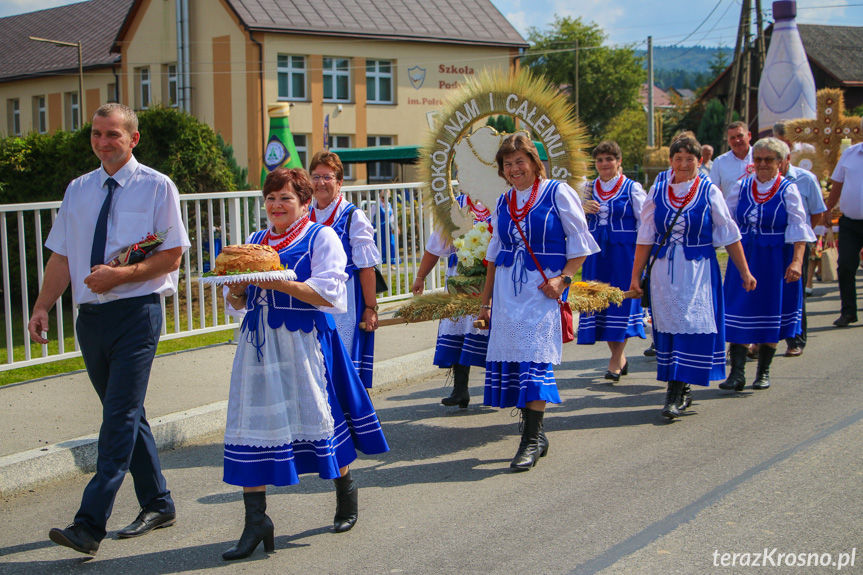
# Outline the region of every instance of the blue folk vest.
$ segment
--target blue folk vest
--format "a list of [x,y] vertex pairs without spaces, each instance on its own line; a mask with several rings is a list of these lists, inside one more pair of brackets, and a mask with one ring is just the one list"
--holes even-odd
[[[764,247],[773,247],[785,244],[785,230],[787,226],[788,218],[786,206],[785,194],[791,183],[788,179],[782,178],[776,194],[769,200],[762,204],[755,202],[753,195],[753,190],[756,185],[754,177],[747,177],[741,182],[738,206],[734,215],[742,235],[741,243],[744,247],[753,244]],[[752,226],[749,216],[754,213],[757,222]]]
[[[685,224],[685,229],[682,247],[686,260],[693,260],[715,256],[715,250],[712,240],[713,223],[712,218],[712,210],[709,199],[709,192],[712,182],[705,176],[701,181],[694,197],[678,218],[678,222],[682,220]],[[654,198],[655,204],[654,218],[656,229],[655,243],[658,244],[665,235],[677,211],[668,201],[668,170],[659,174],[654,184],[655,190]],[[662,258],[669,248],[670,238],[658,252],[657,257]]]
[[[566,237],[556,202],[556,192],[561,184],[554,180],[548,180],[527,216],[519,224],[536,257],[544,268],[554,272],[560,272],[566,264]],[[508,205],[508,197],[516,192],[512,190],[500,197],[497,204],[497,228],[501,242],[501,249],[495,261],[496,266],[513,266],[518,252],[522,247],[523,242],[515,223],[510,216]],[[529,270],[536,271],[536,265],[528,253],[524,259],[524,266]]]
[[352,248],[350,244],[350,231],[348,228],[348,222],[350,218],[350,214],[358,208],[353,204],[344,200],[346,204],[346,208],[333,224],[331,227],[337,234],[342,244],[347,257],[347,263],[345,271],[350,277],[358,270],[357,266],[353,263],[352,256]]
[[[603,226],[599,224],[601,214],[586,214],[588,228],[596,241],[602,246],[606,238],[612,244],[634,244],[637,237],[637,223],[631,197],[634,181],[621,175],[624,181],[618,194],[606,203],[608,210],[608,225]],[[592,186],[592,199],[600,201],[596,188],[596,180]]]
[[[319,310],[312,305],[279,291],[267,290],[265,296],[261,295],[261,288],[251,285],[247,302],[247,313],[242,329],[254,329],[255,325],[246,325],[255,321],[254,315],[259,315],[261,306],[268,306],[268,326],[274,329],[284,326],[290,331],[302,330],[308,334],[314,326],[320,331],[335,329],[335,323],[331,314]],[[311,278],[311,261],[314,242],[319,232],[325,227],[321,224],[310,222],[309,227],[304,236],[279,251],[280,261],[285,268],[295,272],[299,283]],[[260,243],[267,230],[261,230],[252,236],[250,243]]]

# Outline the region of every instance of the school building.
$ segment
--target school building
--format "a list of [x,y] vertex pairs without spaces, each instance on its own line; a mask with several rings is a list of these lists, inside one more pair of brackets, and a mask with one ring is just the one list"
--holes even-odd
[[[329,145],[333,150],[382,145],[421,145],[432,114],[451,90],[483,68],[514,69],[528,44],[489,0],[349,0],[316,3],[286,0],[91,0],[81,3],[0,19],[0,99],[7,111],[0,118],[0,134],[78,129],[77,112],[83,106],[85,123],[102,102],[119,101],[139,111],[157,103],[180,107],[208,124],[233,145],[238,163],[248,167],[252,180],[261,170],[263,149],[268,133],[267,105],[279,102],[291,103],[290,122],[302,163],[324,146],[326,120]],[[346,176],[353,184],[393,179],[392,164],[354,165]],[[30,36],[82,45],[84,99],[78,102],[78,48],[30,40]]]

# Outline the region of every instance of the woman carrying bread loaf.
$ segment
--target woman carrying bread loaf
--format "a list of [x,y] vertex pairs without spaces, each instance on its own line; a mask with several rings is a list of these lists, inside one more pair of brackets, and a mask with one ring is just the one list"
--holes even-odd
[[[310,211],[310,220],[331,227],[335,230],[347,255],[347,264],[345,270],[348,275],[347,285],[348,301],[347,313],[335,315],[337,330],[350,354],[366,388],[372,387],[374,355],[374,331],[378,325],[377,303],[375,290],[376,282],[374,266],[381,263],[381,255],[375,243],[374,229],[364,212],[341,195],[344,170],[338,154],[328,151],[320,151],[312,158],[309,169],[314,189],[314,197]],[[365,330],[359,327],[360,323],[365,323]]]
[[232,371],[224,448],[224,482],[244,487],[245,527],[238,543],[222,555],[225,560],[245,558],[263,541],[266,552],[274,549],[272,520],[266,515],[266,485],[297,485],[301,473],[313,473],[335,482],[337,501],[334,528],[336,533],[350,530],[357,520],[358,508],[357,488],[347,467],[357,456],[356,449],[370,455],[389,451],[375,412],[351,358],[335,328],[334,314],[347,311],[347,257],[335,230],[309,220],[309,207],[313,193],[312,184],[305,170],[280,168],[268,174],[262,189],[270,227],[253,234],[246,243],[268,245],[278,252],[281,264],[296,273],[297,281],[273,280],[253,284],[229,283],[227,296],[228,306],[245,313]]

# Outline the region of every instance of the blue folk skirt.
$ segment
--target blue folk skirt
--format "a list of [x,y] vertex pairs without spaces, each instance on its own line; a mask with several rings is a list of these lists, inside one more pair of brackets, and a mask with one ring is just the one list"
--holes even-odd
[[724,288],[726,307],[726,340],[738,344],[763,343],[777,343],[783,339],[794,337],[802,333],[802,312],[803,298],[802,279],[789,283],[785,282],[784,275],[793,258],[793,244],[783,244],[779,246],[759,246],[752,242],[745,247],[746,260],[757,281],[756,289],[750,292],[744,291],[740,274],[733,262],[729,261]]
[[670,334],[653,329],[657,363],[657,380],[665,382],[678,381],[696,385],[708,386],[711,381],[725,380],[725,347],[724,302],[721,275],[717,259],[711,256],[711,288],[714,316],[717,332],[712,334]]
[[[589,314],[580,314],[577,335],[577,344],[590,345],[598,341],[622,342],[631,337],[645,338],[644,323],[644,312],[639,299],[625,299],[622,304],[609,306],[606,310]],[[607,283],[624,291],[629,290],[635,250],[635,244],[616,244],[606,241],[600,252],[587,257],[582,268],[582,280],[593,280]]]
[[244,445],[224,445],[224,481],[229,484],[247,487],[266,485],[280,486],[298,484],[300,474],[315,473],[326,480],[340,477],[339,469],[350,464],[357,458],[357,450],[367,454],[385,453],[389,449],[373,406],[350,357],[335,329],[325,329],[317,332],[323,355],[329,406],[334,422],[334,433],[330,438],[318,441],[296,441],[275,447],[259,447]]
[[561,402],[551,363],[521,362],[504,362],[492,361],[486,363],[486,372],[483,404],[501,408],[514,407],[525,408],[526,403],[539,400],[557,404]]

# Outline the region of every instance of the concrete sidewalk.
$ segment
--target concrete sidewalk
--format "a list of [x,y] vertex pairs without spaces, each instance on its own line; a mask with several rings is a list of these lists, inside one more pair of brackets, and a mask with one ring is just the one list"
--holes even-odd
[[[97,436],[101,422],[101,408],[85,371],[0,387],[0,496],[6,496],[95,469]],[[157,357],[154,363],[145,408],[160,449],[171,449],[224,429],[231,368],[236,347],[228,343]],[[432,364],[438,322],[426,322],[417,324],[390,326],[376,331],[376,356],[373,397],[379,390],[433,376],[444,377],[444,372]]]

